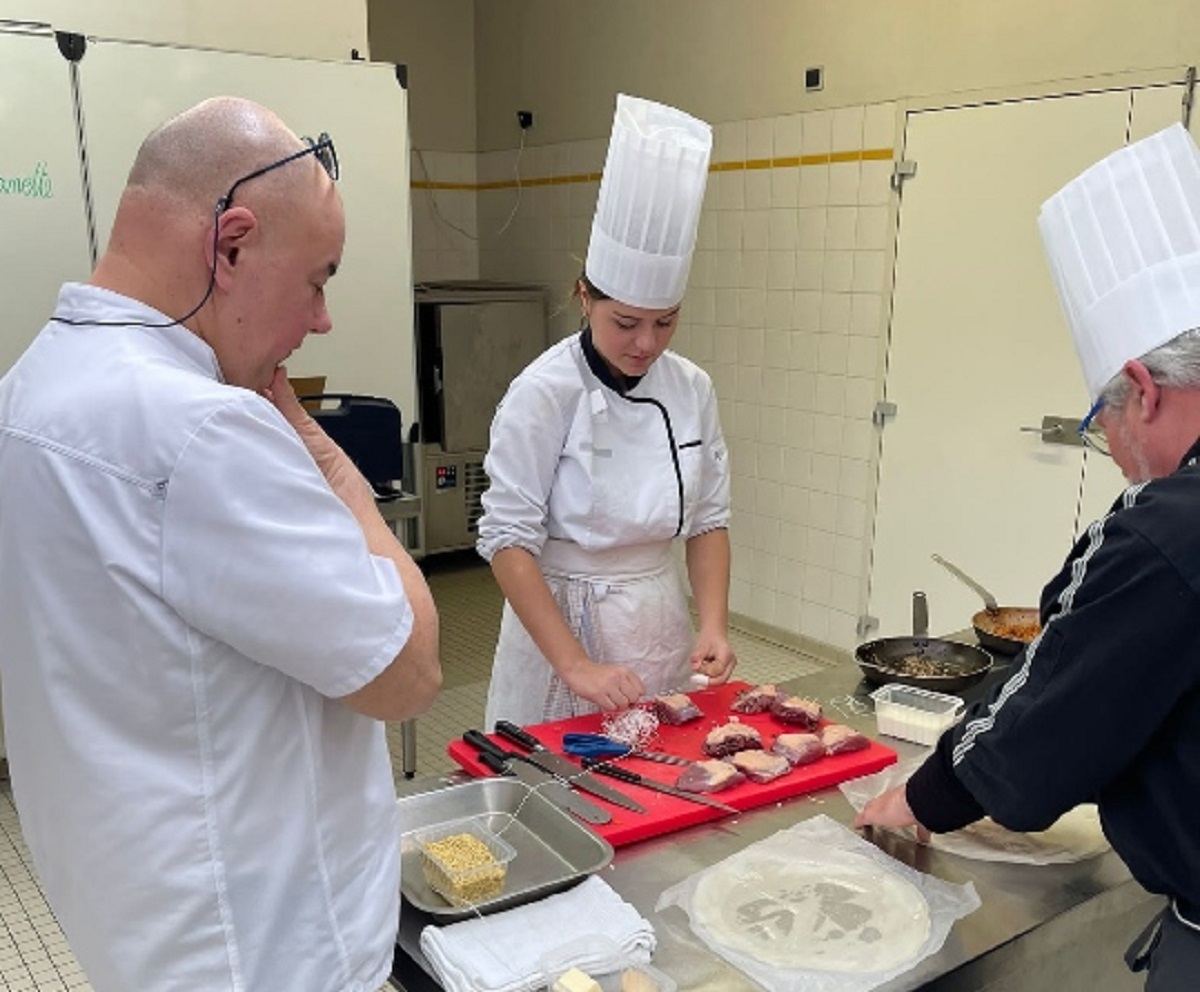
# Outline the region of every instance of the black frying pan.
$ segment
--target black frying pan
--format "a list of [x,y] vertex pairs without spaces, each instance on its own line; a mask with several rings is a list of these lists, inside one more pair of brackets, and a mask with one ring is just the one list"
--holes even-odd
[[927,636],[928,620],[927,601],[923,592],[914,592],[913,597],[913,636],[883,638],[861,644],[856,648],[855,656],[866,680],[874,684],[897,683],[939,692],[957,692],[982,680],[991,669],[993,662],[991,655],[979,647]]
[[890,637],[867,642],[856,647],[856,658],[866,680],[877,685],[895,683],[942,692],[957,692],[981,681],[991,669],[993,662],[991,655],[979,647],[941,639],[925,637]]

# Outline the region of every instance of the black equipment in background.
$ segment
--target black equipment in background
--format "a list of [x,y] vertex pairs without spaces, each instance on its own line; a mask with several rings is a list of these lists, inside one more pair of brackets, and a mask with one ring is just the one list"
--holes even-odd
[[397,484],[403,477],[403,435],[400,410],[390,399],[337,393],[297,397],[310,409],[310,414],[335,443],[339,445],[371,485],[378,500],[392,500],[403,495]]

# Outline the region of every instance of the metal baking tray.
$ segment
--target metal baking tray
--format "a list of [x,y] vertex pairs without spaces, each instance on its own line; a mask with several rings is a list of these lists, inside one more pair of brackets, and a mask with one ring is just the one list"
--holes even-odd
[[[398,799],[401,830],[401,893],[406,901],[444,923],[510,908],[568,888],[610,863],[614,850],[609,843],[520,781],[508,778],[487,778]],[[421,864],[421,853],[413,833],[440,823],[478,815],[517,851],[509,865],[503,894],[473,907],[453,907],[426,883]]]

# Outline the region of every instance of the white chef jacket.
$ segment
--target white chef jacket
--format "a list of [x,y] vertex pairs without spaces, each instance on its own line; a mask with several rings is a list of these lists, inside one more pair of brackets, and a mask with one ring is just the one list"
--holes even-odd
[[[0,655],[7,740],[16,804],[42,886],[96,992],[246,990],[375,991],[389,974],[398,917],[399,866],[395,795],[383,725],[333,700],[365,686],[384,669],[408,639],[413,617],[393,562],[372,556],[352,515],[330,490],[294,431],[263,397],[222,383],[214,353],[184,327],[75,326],[51,322],[0,384]],[[67,285],[55,315],[77,321],[164,321],[162,314],[94,286]]]
[[[485,468],[490,480],[478,529],[478,551],[488,561],[501,549],[520,546],[535,556],[570,627],[594,661],[625,664],[637,671],[650,693],[678,687],[686,676],[692,634],[684,591],[669,556],[670,542],[729,525],[729,468],[711,380],[698,366],[670,351],[664,352],[634,387],[622,393],[599,379],[588,364],[580,334],[552,346],[513,381],[494,418]],[[593,707],[569,696],[507,603],[493,667],[486,718],[489,728],[498,716],[526,724],[590,711]]]

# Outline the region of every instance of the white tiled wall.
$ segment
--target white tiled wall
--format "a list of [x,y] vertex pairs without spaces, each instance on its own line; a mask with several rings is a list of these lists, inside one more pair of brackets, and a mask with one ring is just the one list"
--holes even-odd
[[549,287],[551,340],[565,336],[579,327],[579,307],[571,299],[571,291],[583,265],[608,137],[601,139],[568,143],[557,146],[526,149],[519,158],[511,151],[486,153],[479,158],[480,183],[512,183],[516,170],[523,177],[593,177],[597,178],[522,187],[519,193],[510,186],[480,193],[481,256],[480,267],[482,278],[537,283]]
[[[478,278],[479,257],[477,212],[478,200],[476,170],[478,156],[472,153],[450,153],[414,150],[411,155],[410,172],[413,184],[411,203],[414,282]],[[448,188],[435,188],[438,183],[446,184]]]
[[[681,328],[673,346],[705,368],[715,381],[733,467],[733,573],[731,609],[758,622],[844,648],[855,644],[855,622],[865,606],[867,551],[876,444],[870,413],[880,394],[892,218],[889,159],[859,155],[893,148],[896,140],[896,107],[886,103],[724,124],[715,127],[713,160]],[[480,278],[541,283],[552,291],[552,337],[567,335],[578,327],[578,310],[568,299],[584,258],[606,147],[607,137],[557,146],[481,154],[475,163],[459,162],[460,156],[424,156],[436,180],[473,166],[478,185],[476,270]],[[458,278],[470,246],[420,202],[426,191],[414,190],[414,248],[418,278]],[[447,200],[473,221],[467,193],[436,191],[439,207],[448,219]],[[525,184],[519,191],[512,183],[518,170]],[[426,175],[414,162],[414,177]]]

